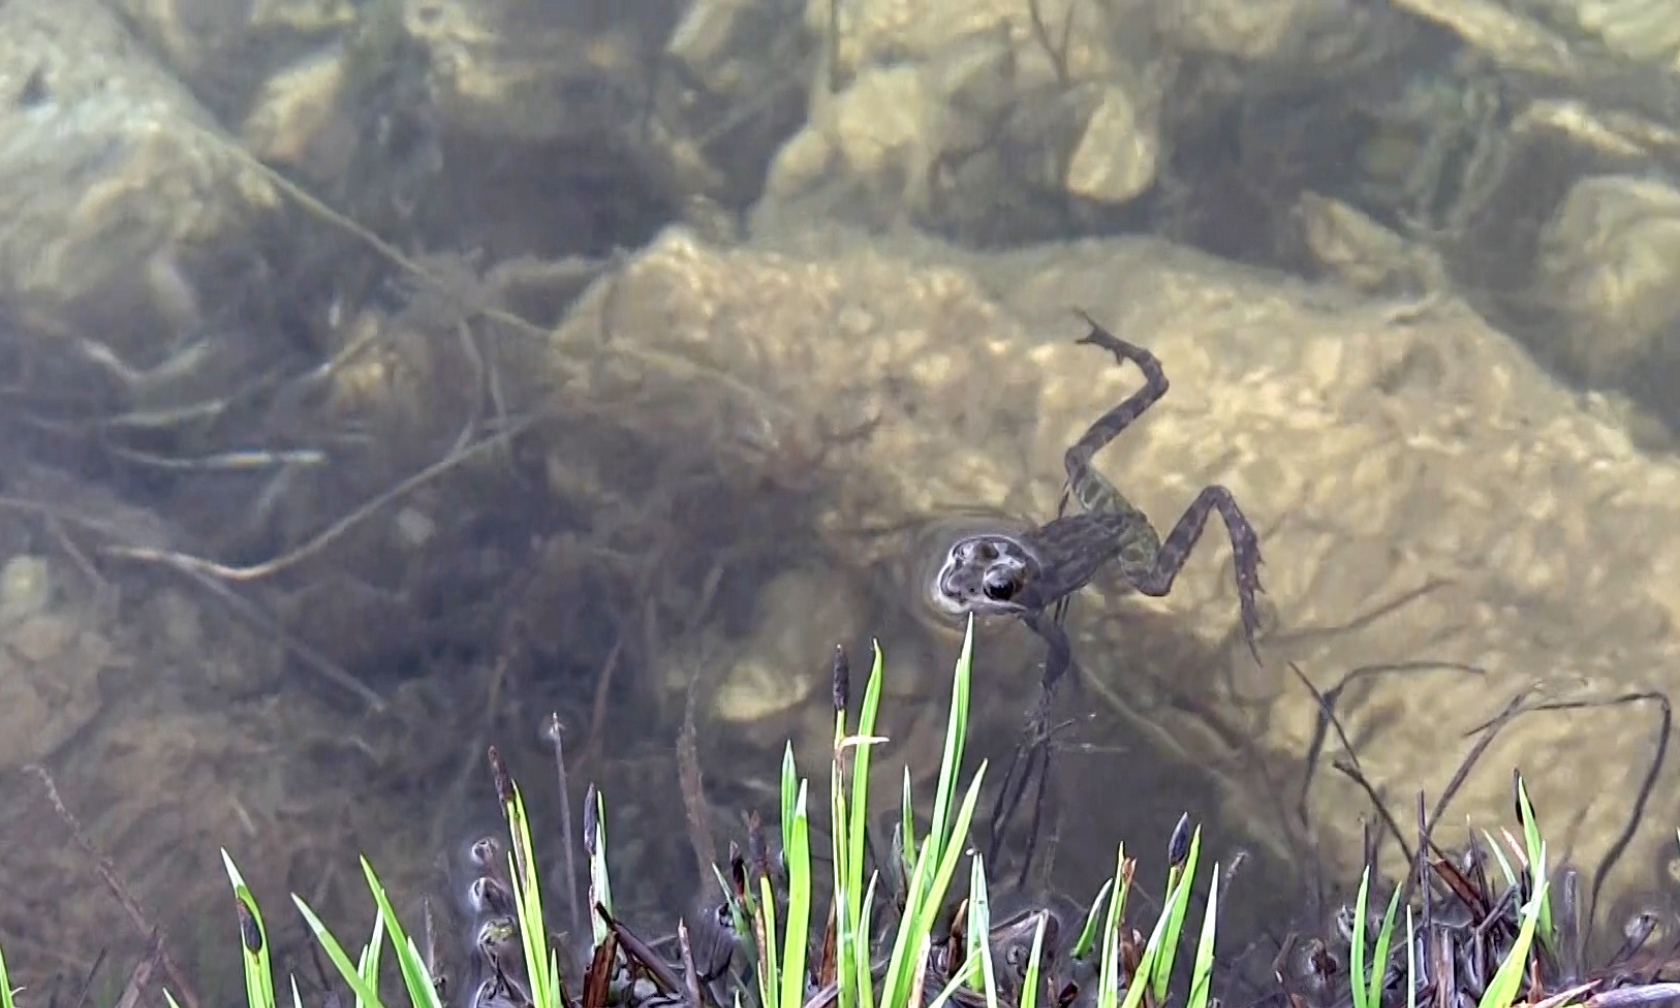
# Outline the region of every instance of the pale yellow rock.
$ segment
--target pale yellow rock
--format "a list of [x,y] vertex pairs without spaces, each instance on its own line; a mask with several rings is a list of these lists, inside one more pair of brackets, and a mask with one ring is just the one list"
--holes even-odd
[[51,566],[43,557],[27,554],[19,554],[9,559],[0,570],[0,626],[7,626],[39,614],[47,609],[52,599],[52,581]]
[[884,197],[891,205],[917,201],[935,152],[928,146],[937,111],[931,104],[920,72],[911,66],[868,71],[780,148],[770,167],[765,193],[773,199],[790,200],[831,182],[837,174],[870,196]]
[[345,82],[343,52],[335,49],[321,52],[299,61],[265,82],[241,128],[241,136],[256,156],[268,163],[297,166],[305,163],[312,148],[329,129],[341,124],[336,105]]
[[1123,87],[1104,87],[1099,103],[1070,159],[1066,181],[1070,194],[1101,203],[1123,204],[1147,190],[1155,178],[1160,150],[1160,140],[1149,117],[1141,113],[1134,99]]
[[623,111],[610,100],[616,89],[630,94],[644,86],[648,70],[630,25],[595,31],[581,25],[563,6],[533,5],[516,0],[407,0],[402,5],[405,31],[428,50],[437,112],[447,122],[476,134],[524,142],[595,136]]
[[1624,176],[1589,177],[1576,183],[1542,235],[1541,295],[1556,305],[1571,328],[1562,348],[1567,361],[1590,382],[1617,383],[1661,361],[1680,307],[1673,293],[1680,276],[1680,190],[1659,180]]
[[724,672],[712,701],[715,718],[726,723],[752,723],[812,704],[813,698],[829,685],[834,644],[846,642],[862,630],[857,624],[864,606],[847,588],[847,583],[822,570],[798,569],[780,575],[761,589],[749,638],[740,646],[740,655]]

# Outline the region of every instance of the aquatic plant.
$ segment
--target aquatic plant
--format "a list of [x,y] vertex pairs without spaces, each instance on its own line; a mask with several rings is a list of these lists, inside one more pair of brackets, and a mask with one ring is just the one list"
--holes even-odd
[[[972,619],[955,668],[942,758],[925,834],[918,835],[909,773],[904,775],[899,826],[884,856],[872,848],[865,829],[870,765],[882,691],[883,658],[877,646],[855,725],[849,720],[850,668],[842,651],[834,665],[834,742],[830,776],[832,868],[821,893],[812,850],[809,784],[786,749],[780,775],[780,856],[771,857],[759,832],[716,873],[723,892],[718,922],[734,941],[721,963],[697,958],[686,924],[678,924],[674,963],[613,916],[604,798],[592,789],[585,806],[584,847],[589,860],[590,960],[576,985],[568,984],[561,945],[549,937],[525,800],[493,748],[489,760],[508,829],[508,846],[481,840],[472,853],[481,874],[468,899],[483,915],[476,943],[489,975],[468,998],[471,1008],[604,1008],[617,1005],[759,1008],[1036,1008],[1041,1004],[1095,1008],[1207,1008],[1220,1003],[1212,991],[1222,872],[1212,866],[1183,994],[1171,991],[1201,859],[1201,830],[1182,817],[1170,843],[1166,892],[1146,938],[1125,920],[1137,863],[1119,847],[1114,875],[1101,887],[1073,943],[1063,950],[1052,912],[1035,910],[993,926],[984,860],[966,841],[987,768],[983,760],[965,784],[959,781],[966,739],[973,640]],[[1680,984],[1655,982],[1667,960],[1635,969],[1623,963],[1580,977],[1573,891],[1564,872],[1563,899],[1553,900],[1546,845],[1520,774],[1515,779],[1521,838],[1486,835],[1491,861],[1475,847],[1468,863],[1419,851],[1406,886],[1396,886],[1379,921],[1369,912],[1374,873],[1367,867],[1344,935],[1349,967],[1343,972],[1322,943],[1309,956],[1315,971],[1340,978],[1322,1001],[1339,1007],[1630,1008],[1680,996]],[[379,986],[389,945],[410,1008],[444,1008],[447,998],[433,961],[402,923],[370,862],[360,864],[377,908],[370,937],[353,958],[302,898],[292,899],[360,1008],[384,1008]],[[248,1008],[304,1004],[295,979],[278,995],[263,914],[231,857],[222,852],[235,894]],[[1432,874],[1471,914],[1454,918],[1429,894]],[[953,903],[948,899],[965,855],[970,859],[966,893]],[[1316,1002],[1280,984],[1278,1003],[1296,1008]],[[14,1008],[13,993],[0,957],[0,1008]],[[1483,868],[1495,861],[1505,886],[1496,894]],[[826,897],[826,926],[815,915]]]

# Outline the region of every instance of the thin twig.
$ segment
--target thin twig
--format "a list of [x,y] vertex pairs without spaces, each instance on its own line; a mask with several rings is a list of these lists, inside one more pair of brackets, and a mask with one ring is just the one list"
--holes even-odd
[[[206,130],[204,136],[297,203],[310,215],[359,239],[392,265],[434,288],[444,288],[443,283],[421,264],[360,223],[329,206],[271,166],[261,161],[240,145],[228,143],[224,137]],[[596,346],[595,350],[655,367],[679,377],[704,379],[729,390],[761,410],[791,417],[791,409],[728,371],[632,342],[617,341]],[[529,339],[546,343],[554,337],[551,332],[510,311],[490,305],[480,307],[472,314],[506,326]],[[376,329],[342,347],[314,376],[318,379],[329,375],[370,347],[385,331]],[[577,366],[558,353],[554,358],[561,368]]]
[[117,899],[137,931],[146,936],[154,943],[166,975],[182,1008],[198,1008],[199,1003],[186,976],[168,952],[166,934],[161,927],[153,923],[122,879],[117,875],[113,862],[95,848],[85,833],[79,821],[63,802],[48,771],[39,764],[29,764],[25,769],[39,777],[47,798],[57,814],[69,829],[76,844],[93,862],[96,870]]
[[161,963],[164,955],[161,934],[154,934],[148,948],[148,953],[132,968],[115,1008],[138,1008],[144,995],[151,985],[153,975]]
[[231,581],[252,581],[274,575],[316,555],[363,521],[415,490],[471,459],[532,428],[545,417],[538,413],[521,419],[506,429],[484,438],[469,447],[454,452],[413,474],[359,506],[299,547],[264,562],[245,566],[230,566],[179,552],[145,547],[109,546],[100,550],[102,555],[165,565]]
[[1064,21],[1061,43],[1059,48],[1052,40],[1049,28],[1044,18],[1039,0],[1027,0],[1030,27],[1034,38],[1050,60],[1059,88],[1065,91],[1071,86],[1071,75],[1069,66],[1068,51],[1075,6],[1071,0]]
[[696,699],[695,676],[691,681],[683,722],[677,737],[676,750],[680,788],[683,800],[691,847],[694,853],[700,878],[704,880],[718,863],[715,841],[707,822],[707,809],[702,771],[698,751],[695,718]]
[[593,696],[589,733],[585,748],[585,762],[591,766],[598,766],[603,758],[602,738],[605,732],[608,693],[620,660],[622,641],[620,637],[614,644],[603,664]]

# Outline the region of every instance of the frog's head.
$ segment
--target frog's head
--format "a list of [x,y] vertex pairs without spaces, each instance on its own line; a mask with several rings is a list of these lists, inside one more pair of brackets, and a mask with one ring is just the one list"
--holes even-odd
[[1030,550],[1015,536],[993,532],[965,536],[954,541],[946,552],[943,562],[929,590],[936,607],[952,616],[1019,614],[1029,608],[1023,597],[1029,585],[1038,577],[1038,565]]

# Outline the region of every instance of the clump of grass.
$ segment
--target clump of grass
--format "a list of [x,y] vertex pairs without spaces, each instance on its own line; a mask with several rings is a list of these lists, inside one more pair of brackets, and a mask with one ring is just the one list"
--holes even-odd
[[1515,772],[1512,781],[1519,831],[1484,832],[1461,852],[1444,852],[1420,824],[1420,847],[1402,884],[1394,887],[1379,919],[1371,903],[1374,875],[1370,866],[1364,870],[1353,906],[1339,926],[1335,944],[1345,958],[1345,970],[1328,942],[1308,942],[1305,977],[1278,974],[1284,1002],[1291,1008],[1507,1008],[1633,1008],[1680,1000],[1680,984],[1662,980],[1680,970],[1680,946],[1664,950],[1645,950],[1656,923],[1632,933],[1609,961],[1594,969],[1584,968],[1589,926],[1580,916],[1578,872],[1567,864],[1554,873],[1525,779]]
[[[831,868],[820,887],[812,847],[810,784],[786,749],[780,776],[779,859],[770,856],[760,830],[716,872],[723,894],[719,923],[733,940],[723,961],[695,956],[686,927],[679,925],[675,961],[655,951],[613,916],[604,797],[592,789],[584,806],[591,923],[588,966],[568,982],[559,943],[550,936],[523,797],[492,748],[492,774],[508,828],[508,847],[487,840],[475,845],[480,903],[488,909],[476,945],[490,976],[466,999],[469,1008],[940,1008],[953,1003],[962,1008],[1093,1008],[1208,1008],[1213,1005],[1221,871],[1213,865],[1182,995],[1172,989],[1201,860],[1201,830],[1182,817],[1169,845],[1167,887],[1146,937],[1127,923],[1137,864],[1119,847],[1113,876],[1102,885],[1076,937],[1064,947],[1057,917],[1040,909],[994,925],[983,858],[967,842],[987,765],[962,782],[973,644],[971,620],[955,667],[942,760],[924,834],[919,832],[908,768],[903,776],[900,825],[884,854],[874,849],[865,826],[884,660],[877,646],[855,725],[849,720],[850,668],[842,652],[835,663],[833,756],[829,769]],[[1581,978],[1555,922],[1545,848],[1524,783],[1516,778],[1522,842],[1505,835],[1511,857],[1487,836],[1506,885],[1496,896],[1483,872],[1419,856],[1420,913],[1397,886],[1378,924],[1369,913],[1371,871],[1362,878],[1347,939],[1349,966],[1342,983],[1325,990],[1336,1008],[1512,1008],[1631,1008],[1680,995],[1680,986],[1625,973]],[[443,988],[430,960],[400,920],[370,863],[360,862],[376,908],[370,936],[353,958],[301,897],[292,900],[360,1008],[385,1008],[379,990],[387,945],[410,1008],[444,1008]],[[277,995],[263,915],[230,856],[222,854],[236,902],[248,1008],[303,1007],[295,979]],[[1473,911],[1470,926],[1433,920],[1432,883],[1438,879]],[[1281,1002],[1299,1008],[1314,1001],[1284,985]],[[0,1008],[15,1007],[1,957]],[[1327,953],[1311,957],[1317,969],[1331,962]],[[966,856],[966,888],[956,886]],[[1472,938],[1482,954],[1465,956]]]

